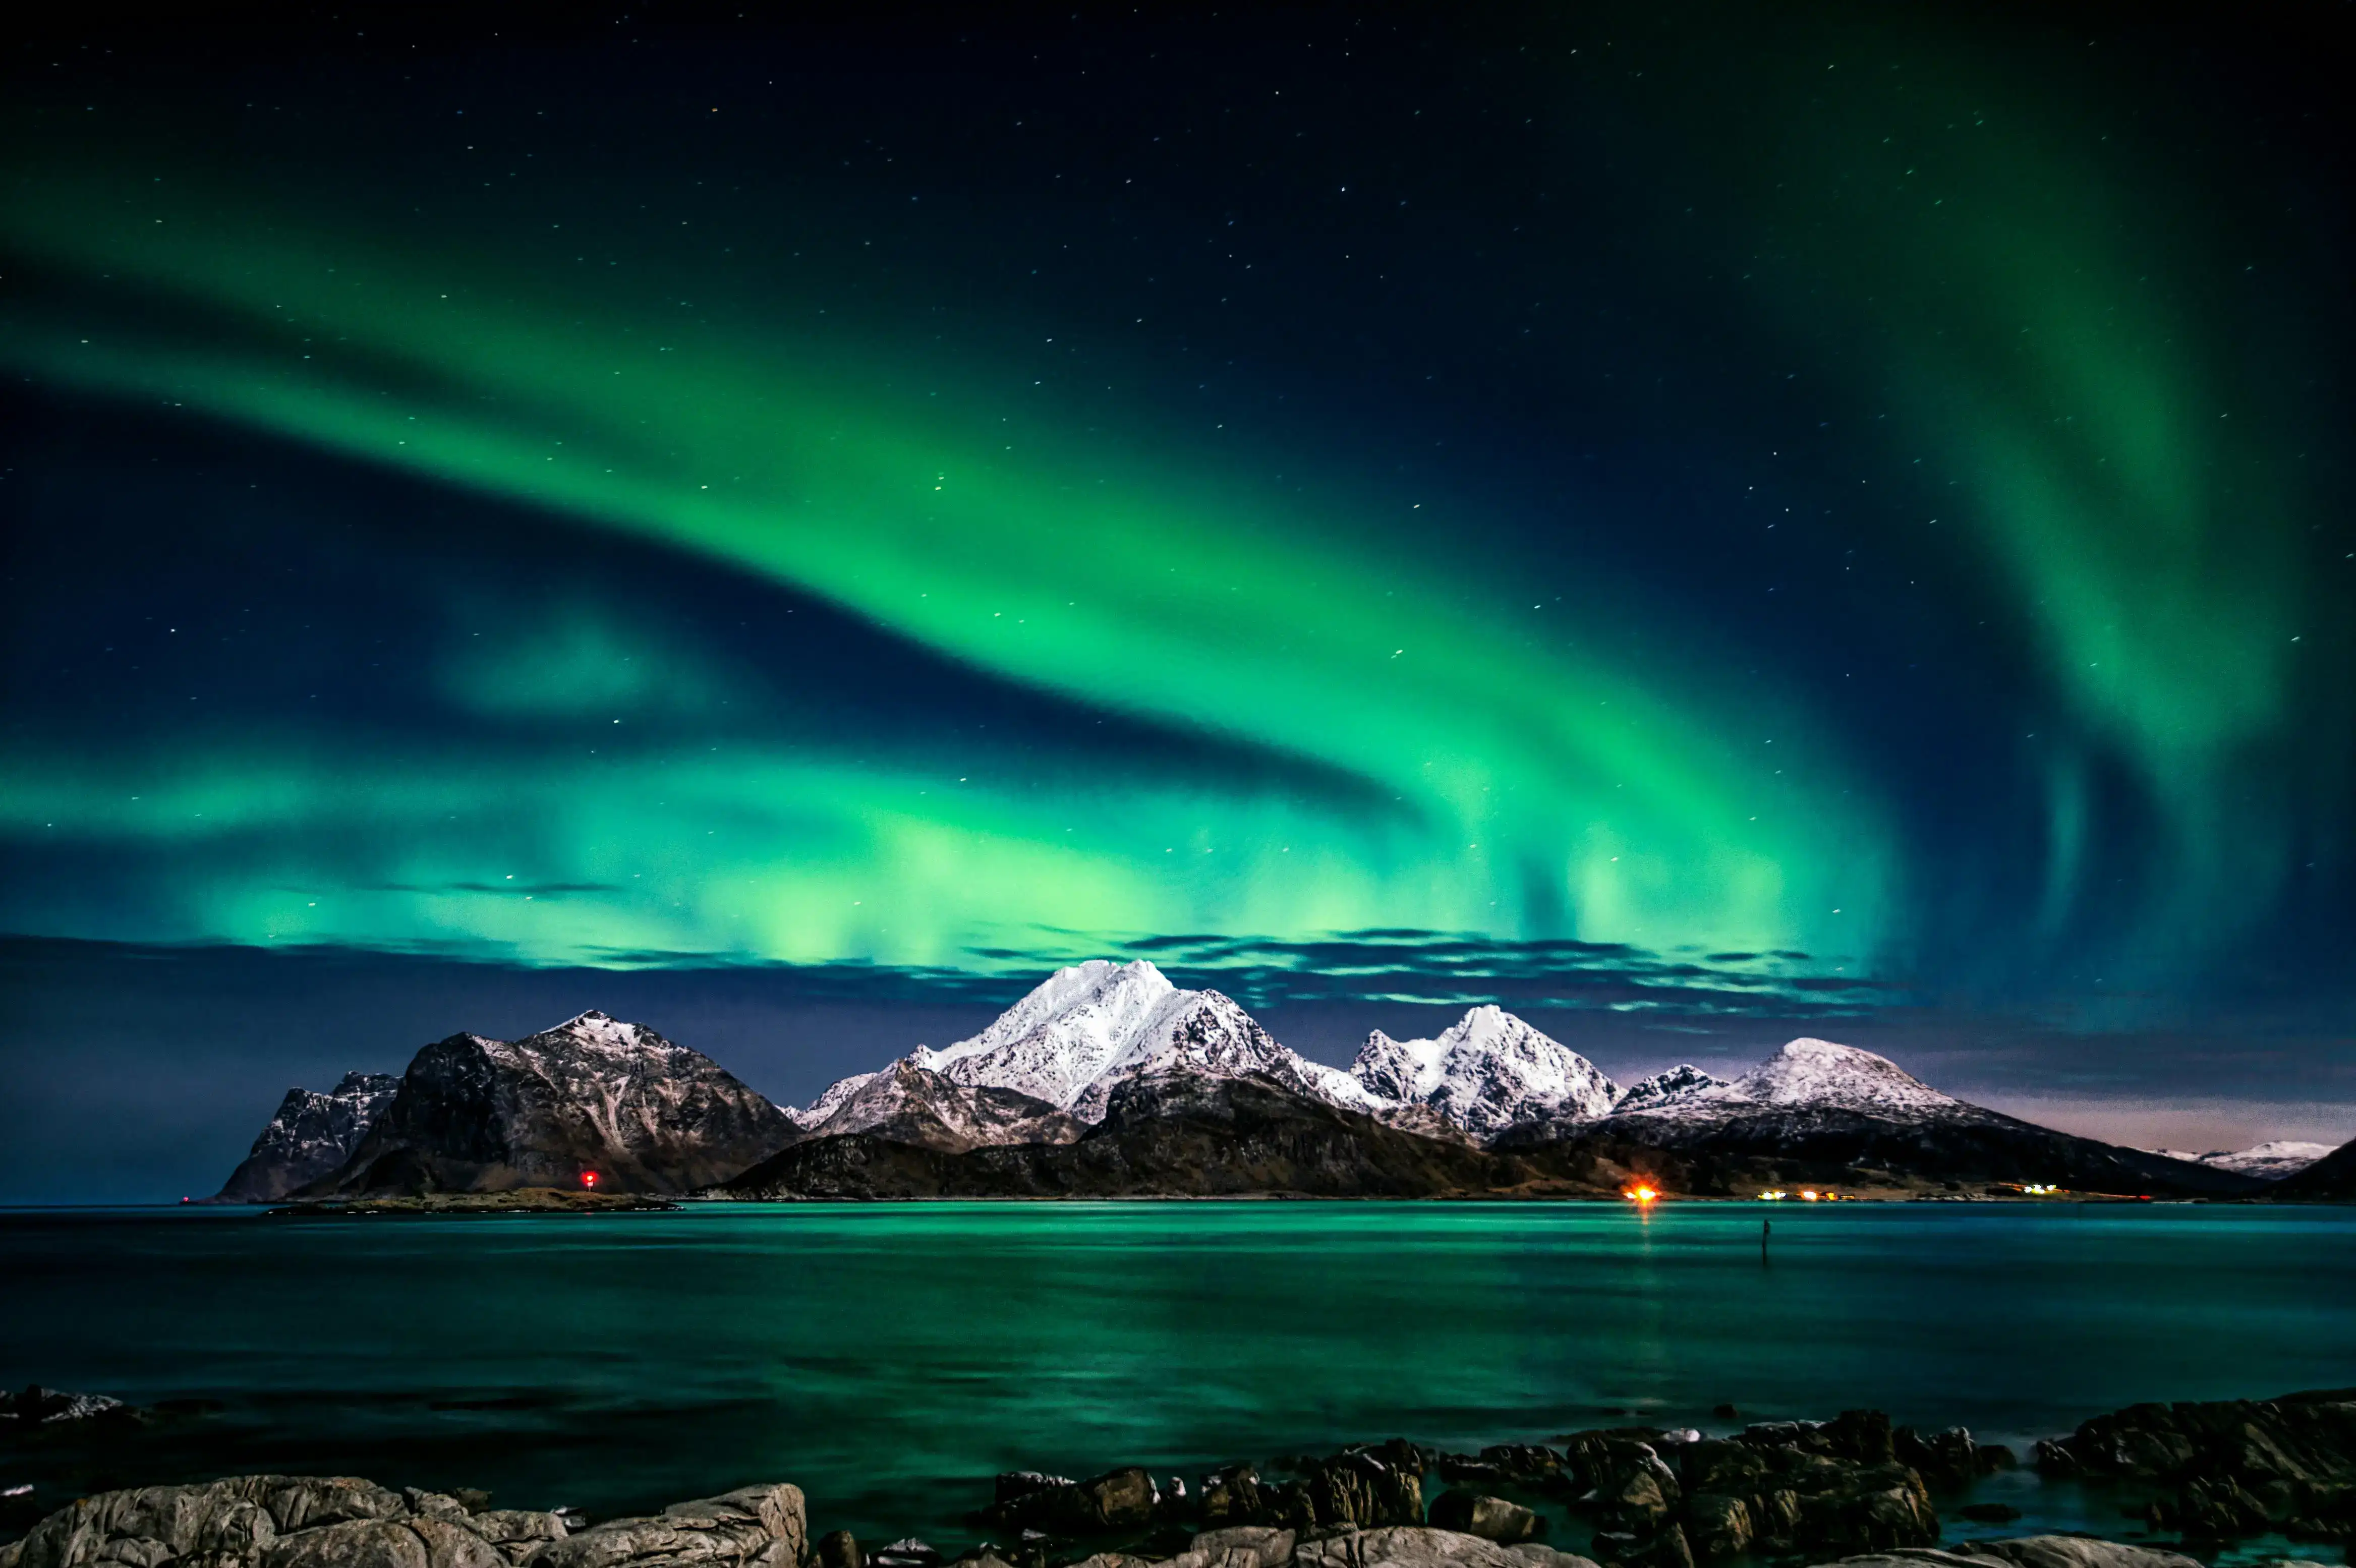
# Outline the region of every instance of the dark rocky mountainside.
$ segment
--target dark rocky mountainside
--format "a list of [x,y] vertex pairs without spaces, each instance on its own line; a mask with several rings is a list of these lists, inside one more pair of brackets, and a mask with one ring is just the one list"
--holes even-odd
[[952,1154],[988,1145],[1069,1143],[1085,1132],[1087,1124],[1046,1102],[1010,1088],[969,1085],[903,1060],[868,1077],[838,1104],[827,1119],[809,1129],[809,1136],[822,1137],[861,1134]]
[[1579,1149],[1657,1172],[1670,1189],[1722,1197],[1771,1186],[1948,1182],[2052,1185],[2076,1192],[2160,1197],[2239,1197],[2263,1190],[2268,1184],[2236,1173],[2085,1139],[1969,1105],[1944,1115],[1900,1117],[1846,1108],[1799,1105],[1743,1107],[1707,1118],[1666,1113],[1625,1112],[1599,1124],[1529,1124],[1509,1130],[1492,1144],[1494,1152],[1529,1155],[1554,1146]]
[[340,1168],[392,1100],[402,1080],[394,1076],[353,1072],[326,1093],[291,1087],[274,1115],[254,1141],[249,1154],[226,1180],[215,1202],[273,1202]]
[[2351,1140],[2307,1168],[2265,1188],[2267,1197],[2303,1201],[2356,1201],[2356,1140]]
[[1114,1089],[1105,1118],[1072,1144],[982,1147],[954,1154],[865,1134],[810,1139],[728,1182],[718,1195],[748,1199],[855,1198],[1207,1196],[1255,1194],[1414,1198],[1511,1191],[1587,1196],[1613,1190],[1612,1177],[1581,1151],[1548,1149],[1533,1157],[1495,1156],[1458,1140],[1424,1137],[1316,1099],[1265,1076],[1221,1077],[1179,1071],[1127,1080]]
[[411,1063],[390,1104],[342,1167],[289,1196],[311,1199],[580,1187],[592,1171],[602,1191],[678,1193],[712,1186],[772,1156],[802,1135],[781,1110],[700,1053],[669,1042],[651,1030],[594,1012],[513,1043],[462,1033],[423,1048]]

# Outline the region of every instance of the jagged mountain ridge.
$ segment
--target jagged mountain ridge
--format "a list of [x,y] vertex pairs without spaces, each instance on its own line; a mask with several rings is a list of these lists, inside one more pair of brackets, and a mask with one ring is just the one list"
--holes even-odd
[[391,1102],[339,1168],[290,1194],[303,1199],[580,1186],[585,1172],[596,1171],[601,1189],[628,1192],[683,1193],[726,1179],[797,1140],[802,1132],[781,1110],[700,1053],[674,1044],[650,1029],[594,1011],[511,1043],[464,1032],[428,1045],[412,1060]]
[[825,1118],[804,1123],[812,1138],[865,1134],[954,1154],[985,1145],[1070,1143],[1085,1130],[1085,1123],[1043,1101],[1010,1089],[963,1084],[904,1060],[857,1080],[855,1088],[836,1098]]
[[[1184,1068],[1226,1075],[1262,1074],[1329,1103],[1373,1111],[1376,1103],[1348,1075],[1280,1046],[1240,1005],[1216,990],[1180,990],[1152,963],[1093,960],[1057,971],[977,1035],[938,1050],[919,1046],[902,1061],[969,1088],[1012,1091],[1092,1124],[1106,1114],[1112,1091],[1127,1078]],[[872,1072],[840,1080],[805,1111],[788,1113],[805,1129],[818,1130],[878,1077]]]
[[2116,1147],[2026,1123],[1933,1090],[1875,1052],[1804,1037],[1786,1043],[1758,1066],[1728,1083],[1698,1083],[1644,1104],[1626,1104],[1593,1126],[1525,1125],[1502,1136],[1497,1147],[1523,1148],[1590,1136],[1676,1153],[1728,1177],[1781,1170],[1795,1180],[1835,1181],[1870,1172],[1894,1179],[2054,1184],[2083,1191],[2239,1196],[2256,1190],[2260,1183],[2238,1173]]
[[1351,1077],[1376,1100],[1429,1105],[1476,1137],[1488,1137],[1518,1122],[1554,1116],[1593,1118],[1608,1115],[1620,1094],[1619,1087],[1584,1058],[1501,1008],[1486,1005],[1474,1008],[1435,1039],[1398,1040],[1378,1029],[1372,1032],[1349,1070]]
[[327,1093],[290,1087],[274,1115],[255,1139],[246,1158],[233,1170],[213,1200],[231,1203],[275,1201],[340,1168],[393,1099],[401,1080],[395,1075],[350,1072]]
[[1655,1073],[1624,1088],[1612,1108],[1613,1112],[1643,1110],[1708,1090],[1725,1086],[1726,1082],[1692,1064],[1685,1063]]
[[1072,1143],[983,1147],[955,1154],[863,1134],[805,1140],[712,1194],[746,1200],[1283,1195],[1335,1198],[1429,1198],[1500,1194],[1597,1196],[1615,1190],[1621,1172],[1583,1151],[1552,1149],[1527,1156],[1497,1155],[1459,1139],[1428,1137],[1402,1130],[1370,1114],[1341,1107],[1264,1074],[1220,1074],[1183,1068],[1122,1077],[1108,1089],[1106,1114]]
[[[1533,1115],[1604,1115],[1618,1093],[1615,1084],[1581,1056],[1494,1005],[1474,1008],[1436,1040],[1401,1041],[1375,1030],[1348,1072],[1311,1060],[1278,1043],[1245,1008],[1219,991],[1178,989],[1151,963],[1095,960],[1057,971],[977,1035],[938,1050],[919,1046],[903,1062],[969,1086],[1005,1089],[1046,1102],[1089,1124],[1103,1117],[1116,1087],[1130,1078],[1177,1071],[1269,1077],[1313,1098],[1427,1135],[1482,1138]],[[878,1076],[870,1072],[840,1079],[806,1109],[787,1112],[803,1129],[817,1132]]]

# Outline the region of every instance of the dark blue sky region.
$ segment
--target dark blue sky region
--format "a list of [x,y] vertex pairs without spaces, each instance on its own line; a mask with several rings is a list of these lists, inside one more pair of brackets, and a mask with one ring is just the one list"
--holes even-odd
[[[2349,506],[2347,122],[2317,14],[2292,6],[2184,29],[2089,9],[1634,7],[1173,9],[459,11],[365,5],[297,18],[238,9],[155,27],[102,6],[43,22],[8,65],[0,181],[0,982],[12,1096],[0,1197],[169,1196],[215,1181],[286,1083],[379,1067],[456,1028],[516,1033],[594,1005],[644,1019],[790,1099],[914,1043],[954,1039],[1059,962],[1133,955],[1244,998],[1290,1043],[1326,1059],[1495,999],[1619,1071],[1748,1060],[1799,1031],[1875,1045],[1946,1086],[2114,1136],[2200,1143],[2355,1132],[2356,529]],[[93,1166],[58,1133],[114,1101],[135,1128]]]

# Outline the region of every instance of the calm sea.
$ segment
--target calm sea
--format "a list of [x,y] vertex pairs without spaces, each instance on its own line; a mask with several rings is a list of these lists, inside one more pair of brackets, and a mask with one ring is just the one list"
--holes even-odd
[[[0,1374],[131,1399],[220,1402],[103,1453],[70,1440],[0,1447],[0,1486],[31,1481],[50,1500],[90,1488],[272,1468],[355,1473],[394,1484],[488,1488],[504,1506],[579,1505],[600,1516],[779,1477],[809,1493],[814,1526],[959,1545],[996,1470],[1035,1467],[1078,1475],[1136,1461],[1170,1474],[1398,1435],[1456,1448],[1630,1422],[1728,1429],[1711,1408],[1732,1403],[1746,1419],[1822,1416],[1858,1404],[2020,1445],[2123,1403],[2356,1385],[2356,1209],[1777,1205],[1763,1260],[1761,1206],[1094,1203],[699,1208],[659,1215],[292,1221],[240,1211],[0,1212]],[[2128,1533],[2115,1501],[2019,1476],[1984,1482],[1978,1497],[2023,1506],[2033,1525]]]

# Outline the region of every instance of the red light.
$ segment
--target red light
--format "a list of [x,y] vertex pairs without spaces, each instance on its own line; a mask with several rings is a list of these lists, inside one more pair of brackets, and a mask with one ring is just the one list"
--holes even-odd
[[581,1180],[584,1188],[594,1189],[599,1179],[599,1174],[594,1170],[584,1171]]

